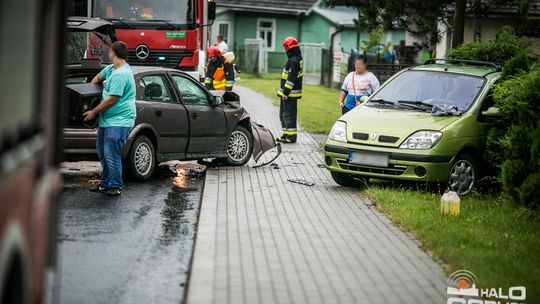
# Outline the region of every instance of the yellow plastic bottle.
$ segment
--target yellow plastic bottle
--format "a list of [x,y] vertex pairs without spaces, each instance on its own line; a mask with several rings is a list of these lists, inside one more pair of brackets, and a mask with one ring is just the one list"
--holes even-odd
[[458,216],[460,213],[460,198],[459,196],[456,192],[452,191],[445,191],[445,192],[441,198],[441,212],[444,214],[448,214],[454,216]]

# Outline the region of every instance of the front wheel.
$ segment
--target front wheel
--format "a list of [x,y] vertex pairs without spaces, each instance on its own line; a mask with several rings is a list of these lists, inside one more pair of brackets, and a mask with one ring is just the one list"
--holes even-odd
[[148,180],[152,175],[154,171],[155,167],[155,157],[153,144],[149,138],[143,135],[141,135],[136,137],[131,147],[126,163],[128,171],[128,177],[136,181],[140,181],[140,182]]
[[453,164],[449,174],[449,181],[448,179],[449,188],[454,191],[459,195],[465,195],[469,193],[473,187],[476,181],[478,175],[477,166],[475,159],[469,154],[463,153],[458,156]]
[[241,166],[247,163],[252,155],[253,147],[253,137],[251,133],[245,128],[241,126],[236,126],[229,138],[227,145],[227,156],[223,159],[226,164],[234,166]]

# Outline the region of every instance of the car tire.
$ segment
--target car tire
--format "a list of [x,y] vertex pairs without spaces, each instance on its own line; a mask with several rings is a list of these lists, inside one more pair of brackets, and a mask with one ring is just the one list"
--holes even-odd
[[346,187],[362,187],[366,185],[368,180],[367,178],[359,177],[355,177],[354,175],[350,174],[337,172],[335,171],[330,171],[331,175],[333,179],[338,185]]
[[152,175],[154,171],[156,162],[154,150],[154,147],[151,140],[147,136],[139,135],[134,140],[127,158],[126,162],[128,174],[128,178],[132,180],[142,182],[148,180]]
[[448,184],[449,189],[456,192],[460,196],[469,194],[478,179],[478,169],[477,162],[474,157],[466,153],[462,153],[458,155],[453,163],[449,173]]
[[253,142],[254,144],[253,136],[245,127],[237,125],[234,129],[231,134],[227,143],[227,157],[223,158],[225,164],[233,166],[240,166],[244,165],[248,162],[251,157],[253,149]]

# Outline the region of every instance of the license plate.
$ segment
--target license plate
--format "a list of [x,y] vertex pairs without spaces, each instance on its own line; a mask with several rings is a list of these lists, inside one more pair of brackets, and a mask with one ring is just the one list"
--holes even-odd
[[388,167],[388,155],[386,154],[367,152],[349,152],[349,163],[368,166],[381,167]]

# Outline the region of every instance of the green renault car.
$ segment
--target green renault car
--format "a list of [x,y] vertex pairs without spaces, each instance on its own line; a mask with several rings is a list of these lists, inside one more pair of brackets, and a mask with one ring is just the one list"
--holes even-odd
[[444,184],[461,195],[469,193],[481,174],[483,152],[486,135],[494,116],[498,116],[498,109],[494,107],[490,89],[500,76],[500,67],[495,64],[487,62],[443,59],[432,59],[422,65],[400,71],[387,81],[358,107],[341,117],[333,126],[324,147],[326,166],[336,183],[345,186],[357,186],[359,178],[392,179],[425,182],[436,182]]

